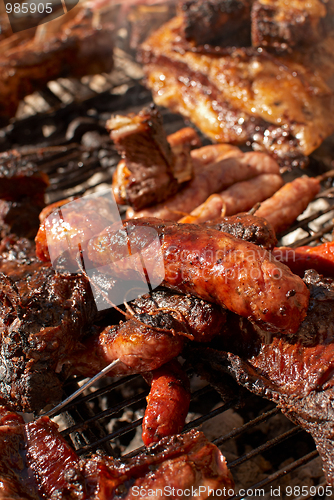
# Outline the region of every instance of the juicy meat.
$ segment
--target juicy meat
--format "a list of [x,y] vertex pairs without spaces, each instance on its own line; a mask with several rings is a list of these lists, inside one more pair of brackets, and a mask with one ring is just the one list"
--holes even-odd
[[24,422],[21,416],[11,412],[6,408],[0,405],[0,447],[1,451],[0,458],[0,498],[14,500],[40,500],[35,487],[31,478],[24,474],[25,463],[23,457],[23,448],[25,436],[24,431]]
[[211,350],[205,355],[202,348],[198,351],[200,364],[205,358],[210,364],[212,369],[227,371],[242,385],[256,394],[273,400],[291,420],[300,425],[311,434],[315,441],[322,460],[328,483],[334,486],[334,447],[333,436],[334,364],[334,320],[334,286],[332,280],[323,278],[314,271],[308,271],[305,276],[305,282],[310,290],[310,303],[307,316],[294,336],[276,337],[269,341],[257,331],[246,321],[240,318],[227,326],[231,333],[221,338],[224,352]]
[[326,33],[326,27],[330,21],[328,13],[328,6],[329,2],[318,0],[305,1],[301,0],[294,0],[287,2],[284,0],[256,0],[253,5],[252,10],[252,44],[256,47],[268,47],[279,51],[282,50],[293,49],[301,44],[305,44],[309,45],[318,42]]
[[319,273],[327,277],[334,277],[334,242],[332,241],[315,247],[305,246],[295,248],[283,247],[273,248],[273,254],[277,259],[285,264],[296,274],[303,277],[305,272],[309,269],[314,269]]
[[0,200],[0,238],[14,233],[19,237],[23,237],[32,239],[36,236],[39,226],[39,214],[44,205],[40,198],[34,199],[27,197],[17,201],[12,201]]
[[203,486],[203,493],[196,498],[205,500],[210,489],[225,488],[231,492],[234,487],[233,479],[227,468],[225,459],[221,454],[217,447],[207,441],[203,433],[194,431],[164,439],[152,446],[136,457],[121,462],[108,457],[95,457],[91,459],[80,460],[59,433],[55,424],[44,417],[26,426],[27,437],[26,445],[29,468],[36,478],[38,491],[44,498],[71,498],[78,500],[100,500],[116,498],[121,490],[123,499],[135,499],[136,489],[153,490],[161,488],[163,492],[165,487],[186,490],[185,496],[171,495],[171,498],[186,498],[187,488]]
[[182,431],[188,411],[191,397],[189,379],[178,361],[174,360],[143,377],[150,383],[151,387],[150,392],[147,398],[147,405],[142,426],[142,437],[143,441],[146,446],[158,441],[162,438],[176,434]]
[[192,41],[197,45],[203,45],[209,43],[223,45],[250,45],[250,14],[251,0],[186,0],[180,2],[178,12],[183,21],[182,30],[185,39]]
[[[96,17],[93,12],[83,7],[75,17],[69,15],[69,20],[61,25],[55,32],[45,30],[46,37],[43,38],[43,33],[40,28],[36,36],[5,50],[0,49],[0,116],[5,121],[14,116],[20,100],[24,97],[44,87],[48,81],[60,77],[70,76],[79,77],[111,70],[113,63],[113,52],[112,48],[113,42],[112,27],[102,23],[95,27]],[[1,43],[8,45],[8,39]]]
[[328,64],[323,63],[319,68],[309,67],[288,57],[276,57],[269,54],[264,50],[260,52],[255,48],[223,48],[217,51],[215,47],[206,47],[201,51],[186,47],[180,35],[182,27],[182,17],[176,17],[151,35],[142,45],[140,52],[140,60],[144,65],[147,86],[152,90],[155,102],[189,118],[207,135],[215,141],[236,144],[243,144],[250,142],[254,148],[267,151],[284,161],[300,160],[315,149],[334,131],[332,91],[326,83],[328,74],[322,76],[324,72],[328,72]]
[[[138,237],[141,250],[154,269],[157,255],[153,255],[140,228],[152,228],[156,230],[160,240],[166,282],[169,286],[186,293],[191,293],[205,300],[215,302],[240,315],[246,317],[270,331],[285,333],[294,333],[305,316],[308,305],[309,292],[301,279],[291,273],[289,269],[271,257],[268,252],[250,243],[239,240],[225,233],[197,225],[187,224],[165,223],[156,219],[137,219],[125,222],[125,228]],[[88,256],[95,265],[107,266],[122,258],[126,249],[120,242],[120,234],[107,227],[100,235],[91,239],[88,245]]]
[[214,145],[193,150],[191,153],[194,163],[194,177],[183,189],[167,200],[157,205],[137,212],[132,209],[127,210],[127,217],[131,218],[146,217],[152,216],[167,220],[179,220],[181,215],[189,214],[196,208],[207,200],[208,196],[227,188],[233,184],[242,181],[253,178],[263,173],[274,174],[279,174],[279,167],[276,161],[269,156],[263,153],[253,152],[243,153],[237,148],[227,145],[223,148]]
[[272,196],[283,184],[283,180],[281,176],[276,174],[262,174],[252,179],[234,184],[229,188],[219,193],[225,208],[225,215],[228,216],[248,211],[258,203]]
[[271,197],[264,201],[256,212],[256,215],[267,219],[277,233],[281,232],[289,227],[295,220],[306,208],[320,190],[320,182],[315,178],[305,176],[297,178],[291,182],[286,184]]
[[33,411],[41,409],[47,404],[58,402],[62,395],[60,375],[55,372],[59,358],[66,356],[76,345],[94,319],[96,312],[95,304],[88,281],[82,276],[56,273],[47,265],[39,263],[19,270],[16,283],[6,275],[1,274],[0,285],[1,307],[0,311],[1,339],[0,399],[13,408],[23,411]]
[[137,210],[161,201],[173,195],[178,189],[178,183],[173,174],[173,166],[175,158],[163,128],[162,117],[158,110],[153,105],[140,111],[137,115],[132,114],[125,116],[118,115],[111,118],[107,123],[107,127],[119,153],[123,159],[113,180],[113,192],[118,203],[129,204]]
[[219,222],[213,222],[205,225],[206,227],[228,233],[237,238],[250,242],[267,249],[272,249],[277,243],[275,232],[273,228],[266,219],[256,216],[258,215],[242,214],[243,213],[236,215],[222,218]]
[[217,194],[213,194],[203,203],[193,210],[190,214],[185,216],[177,221],[180,223],[201,223],[212,220],[220,218],[224,213],[224,205],[221,196]]

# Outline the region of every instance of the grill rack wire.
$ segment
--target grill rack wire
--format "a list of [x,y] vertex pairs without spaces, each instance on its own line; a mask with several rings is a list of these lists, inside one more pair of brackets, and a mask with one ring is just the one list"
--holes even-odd
[[[80,195],[110,183],[119,158],[104,129],[104,123],[111,113],[136,111],[151,101],[151,95],[140,83],[142,73],[140,68],[126,52],[115,49],[115,67],[109,75],[99,75],[99,86],[95,76],[79,80],[61,79],[51,83],[33,99],[29,96],[20,107],[19,116],[8,126],[0,130],[0,151],[17,148],[23,153],[26,162],[32,161],[49,174],[51,183],[47,193],[47,202],[50,203],[71,195]],[[122,454],[114,444],[125,439],[141,426],[141,416],[120,426],[108,433],[105,422],[113,418],[118,419],[122,411],[132,407],[143,411],[148,390],[140,376],[136,375],[114,380],[106,379],[106,384],[79,398],[62,410],[63,434],[80,455],[84,456],[92,452],[130,457],[139,453],[143,447]],[[274,404],[244,391],[241,401],[239,396],[221,399],[211,386],[207,385],[192,392],[192,402],[201,400],[201,407],[211,408],[186,423],[184,431],[199,427],[230,409],[239,409],[245,417],[245,423],[212,439],[219,448],[232,439],[237,439],[241,442],[264,422],[268,422],[281,412]],[[287,450],[297,449],[301,442],[307,443],[307,449],[283,467],[268,472],[265,477],[248,487],[253,493],[262,488],[274,485],[285,476],[307,464],[318,456],[313,442],[307,433],[286,419],[290,427],[276,436],[240,452],[238,457],[227,464],[233,473],[243,464],[271,452],[289,457]],[[317,198],[326,202],[319,207],[316,200],[308,216],[304,216],[282,235],[282,242],[291,247],[331,240],[334,195],[333,178],[328,178],[323,185],[323,189]],[[123,387],[137,385],[135,393],[106,409],[101,409],[101,399],[112,396]],[[186,125],[181,117],[162,110],[167,134]],[[332,167],[317,161],[317,171],[312,167],[303,171],[296,169],[292,175],[297,176],[302,174],[319,175]],[[71,395],[79,386],[75,379],[64,387],[64,397]],[[323,495],[289,496],[297,500],[323,497]],[[302,235],[289,239],[296,231],[302,231]],[[326,485],[323,477],[317,486]],[[44,148],[42,157],[38,152]],[[320,219],[321,224],[312,225]],[[212,405],[219,400],[219,406]],[[235,500],[242,497],[236,494]]]

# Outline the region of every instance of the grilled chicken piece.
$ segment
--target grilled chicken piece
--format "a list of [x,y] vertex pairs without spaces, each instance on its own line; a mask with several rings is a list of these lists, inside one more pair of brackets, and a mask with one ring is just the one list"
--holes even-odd
[[[166,487],[185,491],[185,495],[177,496],[171,493],[170,498],[188,499],[187,492],[202,486],[201,493],[197,496],[198,500],[205,500],[212,490],[219,489],[231,492],[224,497],[230,496],[234,486],[232,477],[226,466],[226,462],[217,447],[207,441],[203,433],[196,431],[163,439],[135,458],[122,461],[117,461],[110,457],[95,457],[91,459],[80,460],[57,430],[57,426],[45,416],[25,426],[28,466],[36,479],[38,492],[44,497],[73,498],[91,500],[114,499],[122,490],[122,497],[126,500],[135,499],[138,491],[164,491]],[[141,498],[150,498],[141,494]]]
[[178,13],[183,19],[182,30],[185,39],[193,42],[197,45],[211,44],[245,46],[250,45],[250,11],[252,0],[184,0],[179,3]]
[[[140,241],[141,252],[147,265],[152,267],[154,274],[157,263],[157,255],[151,248],[142,229],[147,228],[155,229],[159,237],[161,246],[160,251],[163,261],[165,275],[164,283],[184,293],[191,293],[201,298],[218,304],[249,319],[255,323],[274,333],[295,333],[305,316],[308,305],[309,293],[303,281],[298,277],[292,274],[290,270],[270,256],[268,252],[250,243],[239,240],[225,233],[198,225],[171,223],[149,218],[125,221],[124,225],[128,232]],[[91,239],[88,245],[88,257],[97,266],[105,266],[105,271],[111,265],[111,273],[123,273],[112,264],[124,257],[127,250],[120,238],[120,233],[107,227],[100,235]]]
[[301,161],[315,149],[334,131],[333,108],[333,94],[326,82],[328,78],[328,64],[319,58],[317,71],[313,65],[309,67],[289,57],[273,57],[264,50],[260,52],[255,48],[226,48],[204,47],[204,52],[184,46],[181,35],[182,18],[176,17],[149,37],[142,45],[140,51],[140,60],[144,65],[147,86],[152,90],[155,102],[189,118],[207,135],[215,141],[236,144],[251,143],[254,148],[268,151],[284,162]]
[[153,106],[143,109],[136,115],[132,114],[125,116],[118,115],[111,118],[107,123],[107,127],[119,153],[123,159],[118,166],[113,179],[113,190],[116,201],[120,204],[129,204],[136,210],[162,201],[172,196],[180,187],[180,183],[190,180],[192,176],[192,164],[190,156],[190,143],[198,143],[199,139],[194,131],[187,129],[183,135],[181,131],[172,137],[171,142],[175,144],[173,149],[170,144],[163,128],[162,117],[158,110]]
[[[69,16],[70,20],[64,23],[53,33],[51,29],[46,29],[46,38],[41,37],[41,31],[33,38],[8,48],[9,38],[0,43],[0,118],[5,122],[15,115],[20,99],[44,87],[48,81],[60,77],[70,76],[79,77],[111,70],[113,65],[112,30],[110,25],[95,27],[94,12],[83,7],[73,19]],[[1,44],[7,44],[2,49]]]
[[319,0],[313,0],[305,2],[304,0],[290,0],[289,2],[285,0],[255,0],[252,9],[252,44],[256,47],[269,47],[279,51],[282,50],[293,49],[302,44],[310,45],[319,41],[326,35],[326,31],[333,19],[328,12],[330,2]]
[[191,153],[194,165],[194,178],[181,190],[172,197],[164,202],[156,205],[139,211],[134,211],[131,207],[127,212],[127,218],[151,217],[150,216],[168,220],[179,220],[181,215],[189,214],[200,205],[205,202],[210,195],[225,189],[238,182],[253,178],[265,173],[270,174],[279,174],[279,166],[275,160],[266,154],[258,152],[251,152],[243,153],[238,148],[227,145],[213,145],[193,150]]
[[281,232],[289,227],[302,212],[306,209],[308,205],[320,191],[320,183],[318,179],[310,177],[305,176],[297,178],[291,182],[286,184],[271,197],[264,201],[256,212],[257,216],[265,218],[273,227],[276,233]]
[[294,336],[276,337],[270,340],[252,327],[247,321],[237,317],[226,325],[226,335],[219,339],[223,341],[220,345],[225,352],[209,350],[206,354],[202,348],[198,349],[195,362],[197,366],[205,364],[205,370],[227,372],[235,378],[237,382],[256,394],[274,401],[286,416],[310,433],[314,439],[321,457],[328,484],[334,486],[334,442],[333,437],[334,361],[334,285],[332,280],[323,278],[313,271],[307,271],[304,280],[310,290],[310,303],[307,316]]

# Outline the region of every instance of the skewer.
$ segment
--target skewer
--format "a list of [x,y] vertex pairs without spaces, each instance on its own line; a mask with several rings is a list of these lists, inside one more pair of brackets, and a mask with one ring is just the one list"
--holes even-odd
[[102,378],[110,371],[121,363],[120,359],[116,359],[107,366],[100,371],[100,372],[90,379],[76,391],[56,406],[47,412],[43,414],[38,416],[38,418],[43,416],[51,417],[58,413],[66,406],[75,399],[87,389],[93,385],[96,382]]

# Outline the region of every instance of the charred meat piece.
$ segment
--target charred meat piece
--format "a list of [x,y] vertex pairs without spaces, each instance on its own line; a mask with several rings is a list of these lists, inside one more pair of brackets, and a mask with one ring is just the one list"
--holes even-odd
[[72,350],[83,336],[96,315],[95,303],[87,280],[83,276],[56,273],[50,266],[40,264],[40,268],[36,271],[33,265],[29,274],[29,268],[15,283],[7,276],[2,273],[0,282],[1,308],[1,355],[0,400],[20,411],[34,411],[42,408],[46,405],[60,400],[62,393],[60,375],[56,373],[57,362]]
[[310,291],[310,303],[307,316],[294,336],[276,337],[269,341],[257,331],[244,319],[235,317],[227,327],[229,334],[220,338],[224,353],[211,349],[205,354],[202,348],[197,353],[198,364],[203,363],[205,357],[207,368],[210,364],[211,370],[222,370],[232,375],[238,383],[257,394],[272,400],[279,405],[285,415],[311,433],[323,462],[328,484],[334,485],[334,451],[333,432],[334,368],[333,364],[334,344],[333,314],[334,308],[334,287],[332,279],[323,279],[314,271],[308,271],[304,279]]
[[197,342],[208,342],[222,331],[226,316],[226,313],[217,306],[205,301],[191,295],[185,295],[173,292],[167,289],[154,290],[151,294],[145,295],[131,302],[131,308],[138,314],[148,313],[149,314],[155,314],[159,311],[167,313],[171,315],[184,326],[186,332],[188,332],[188,338]]
[[39,213],[44,206],[39,197],[35,200],[34,198],[25,197],[18,201],[12,201],[0,200],[0,238],[14,233],[19,237],[23,237],[31,239],[35,238],[36,235],[39,228]]
[[279,167],[276,161],[268,155],[260,152],[251,152],[243,153],[237,148],[227,145],[213,145],[193,150],[191,154],[194,164],[194,178],[182,189],[172,197],[165,201],[152,207],[147,208],[139,211],[134,211],[131,207],[127,212],[127,217],[131,218],[146,217],[156,217],[167,220],[179,220],[181,215],[189,214],[200,205],[205,202],[210,195],[218,192],[229,187],[235,183],[254,178],[264,173],[271,174],[279,174]]
[[[151,218],[130,220],[124,223],[126,230],[138,237],[142,254],[148,265],[156,266],[157,256],[151,249],[141,228],[151,228],[156,230],[160,241],[165,274],[164,283],[184,293],[191,293],[205,300],[213,302],[247,318],[266,329],[278,333],[295,333],[306,314],[308,305],[309,293],[303,281],[292,273],[288,268],[277,261],[266,251],[251,243],[239,240],[225,233],[198,225],[170,223]],[[96,265],[110,266],[117,273],[112,263],[121,259],[127,250],[121,240],[120,233],[107,227],[100,235],[91,239],[88,245],[88,257]]]
[[320,183],[318,179],[306,176],[302,176],[286,184],[271,197],[264,201],[256,212],[257,216],[265,218],[272,226],[277,234],[281,232],[289,227],[302,212],[306,209],[308,205],[320,191]]
[[119,153],[123,159],[122,166],[118,168],[113,184],[114,195],[118,203],[129,204],[137,209],[162,201],[175,193],[178,189],[178,183],[173,174],[173,166],[175,159],[163,128],[162,118],[156,107],[152,106],[143,110],[137,115],[122,116],[118,115],[111,118],[107,123],[107,127]]
[[287,2],[283,0],[255,0],[252,9],[252,44],[256,47],[268,47],[279,51],[284,50],[290,50],[302,44],[314,44],[324,37],[330,20],[328,18],[328,2],[320,0],[313,0],[306,2],[302,0],[294,0]]
[[244,214],[239,214],[233,216],[225,217],[220,221],[216,223],[205,224],[206,227],[219,230],[223,232],[228,233],[237,238],[250,242],[267,249],[272,249],[277,243],[275,232],[272,226],[268,222],[267,220],[256,215]]
[[193,42],[197,45],[212,44],[226,45],[249,46],[251,30],[250,21],[250,14],[251,0],[186,0],[179,3],[178,14],[182,17],[183,21],[182,31],[185,39]]
[[[0,43],[0,116],[4,122],[15,115],[20,99],[44,87],[47,82],[55,78],[68,76],[79,77],[111,70],[113,64],[112,35],[111,25],[95,27],[96,18],[91,10],[83,7],[74,18],[70,15],[69,20],[61,25],[55,32],[47,28],[43,37],[40,29],[33,38],[3,51]],[[1,42],[7,44],[8,40]]]
[[147,398],[147,405],[142,426],[143,429],[142,434],[143,443],[147,446],[165,437],[173,435],[182,431],[188,411],[191,397],[189,379],[181,366],[176,359],[144,376],[145,380],[151,385],[150,392]]
[[176,17],[153,34],[141,45],[140,60],[144,65],[147,86],[152,90],[155,102],[189,118],[208,136],[215,141],[236,144],[250,143],[257,149],[268,151],[285,162],[301,161],[322,143],[334,131],[332,91],[322,76],[324,64],[320,64],[317,71],[289,58],[271,56],[264,49],[260,52],[255,48],[224,48],[219,50],[207,48],[201,52],[184,47],[181,35],[182,21],[181,17]]

